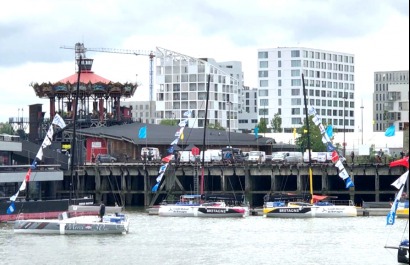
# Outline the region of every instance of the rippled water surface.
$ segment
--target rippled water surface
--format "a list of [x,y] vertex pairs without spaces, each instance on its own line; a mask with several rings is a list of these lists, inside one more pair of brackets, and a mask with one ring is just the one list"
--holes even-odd
[[127,211],[131,218],[130,233],[126,235],[77,236],[47,235],[29,235],[13,234],[12,224],[0,224],[0,264],[45,264],[49,265],[58,264],[148,264],[162,265],[175,264],[202,264],[206,265],[223,264],[247,265],[260,264],[300,264],[309,265],[318,264],[322,265],[340,264],[381,265],[396,264],[396,250],[384,249],[385,244],[396,244],[400,241],[405,223],[405,219],[398,219],[393,229],[385,226],[385,217],[362,217],[339,219],[270,219],[256,216],[240,219],[212,219],[165,217],[151,216],[142,211]]

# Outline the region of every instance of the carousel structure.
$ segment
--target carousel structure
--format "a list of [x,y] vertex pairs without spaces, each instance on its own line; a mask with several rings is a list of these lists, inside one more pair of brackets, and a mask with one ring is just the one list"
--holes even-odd
[[[50,120],[52,120],[56,113],[65,119],[66,123],[70,124],[74,118],[73,112],[77,111],[78,122],[78,126],[83,127],[98,127],[115,125],[128,123],[132,123],[131,110],[128,108],[120,106],[120,100],[132,97],[137,89],[137,84],[113,82],[92,72],[93,59],[86,58],[84,45],[78,42],[75,47],[77,73],[67,77],[55,83],[33,83],[31,84],[38,98],[49,99],[50,107]],[[79,88],[78,105],[75,102],[77,88],[78,76],[80,76],[79,81]],[[78,65],[81,65],[81,69],[78,69]],[[78,106],[78,110],[76,110],[74,106]],[[81,57],[81,64],[78,63]],[[80,70],[80,75],[77,74]]]

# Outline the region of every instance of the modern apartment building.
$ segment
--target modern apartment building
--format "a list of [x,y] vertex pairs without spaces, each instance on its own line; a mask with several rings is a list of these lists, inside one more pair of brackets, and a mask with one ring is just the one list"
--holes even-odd
[[373,105],[373,118],[374,122],[373,131],[378,132],[384,131],[393,124],[397,131],[402,131],[405,127],[406,123],[408,127],[409,117],[409,70],[406,71],[382,71],[374,73],[374,82]]
[[205,105],[207,94],[208,75],[210,76],[209,91],[208,115],[207,116],[209,124],[216,124],[235,132],[238,128],[238,120],[239,90],[242,89],[242,68],[240,63],[235,62],[217,63],[214,59],[195,58],[165,49],[157,47],[156,66],[156,123],[160,123],[164,119],[176,119],[180,120],[186,118],[182,115],[188,110],[192,110],[192,114],[188,122],[188,127],[199,128],[204,127],[205,121]]
[[145,123],[151,123],[150,114],[150,105],[155,111],[155,102],[150,103],[150,101],[127,101],[125,102],[121,102],[121,106],[129,107],[131,108],[132,120],[135,121]]
[[242,92],[241,100],[242,98],[242,108],[238,114],[238,127],[239,131],[244,132],[251,132],[258,124],[258,88],[250,88],[245,86]]
[[258,49],[258,71],[259,91],[258,120],[265,119],[270,123],[276,113],[280,113],[282,120],[282,128],[286,134],[301,126],[305,118],[302,79],[303,74],[305,83],[308,106],[313,106],[326,124],[332,124],[335,130],[341,132],[353,132],[355,127],[355,117],[354,113],[355,105],[355,67],[353,54],[298,47],[284,47],[280,48]]

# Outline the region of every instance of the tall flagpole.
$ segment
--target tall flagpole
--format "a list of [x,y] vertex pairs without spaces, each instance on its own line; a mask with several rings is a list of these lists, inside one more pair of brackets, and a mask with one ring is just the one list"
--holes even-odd
[[303,90],[304,102],[305,116],[306,120],[307,136],[307,148],[309,153],[308,154],[309,160],[308,164],[309,172],[309,177],[310,189],[311,201],[313,204],[313,178],[312,174],[311,155],[310,135],[309,121],[309,117],[307,107],[307,102],[305,86],[304,78],[304,74],[302,72],[302,80]]
[[80,81],[82,58],[80,55],[78,63],[78,71],[77,86],[75,100],[75,106],[73,106],[74,110],[73,127],[72,141],[71,146],[70,168],[71,178],[70,183],[69,202],[71,205],[72,201],[72,194],[74,191],[73,180],[74,182],[74,164],[76,148],[76,129],[77,113],[79,94]]
[[207,85],[206,103],[205,112],[205,117],[203,133],[203,142],[202,147],[203,151],[202,154],[201,171],[200,190],[200,192],[201,196],[204,192],[204,164],[205,154],[206,136],[207,118],[208,107],[210,82],[210,74],[208,74]]

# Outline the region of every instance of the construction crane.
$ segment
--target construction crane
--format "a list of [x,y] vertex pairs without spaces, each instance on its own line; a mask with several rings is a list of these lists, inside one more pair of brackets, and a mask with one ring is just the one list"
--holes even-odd
[[150,120],[153,117],[152,112],[153,90],[153,60],[156,55],[155,55],[153,51],[139,50],[118,49],[112,48],[86,48],[83,43],[76,43],[74,47],[65,46],[61,46],[60,48],[65,49],[74,49],[75,51],[75,55],[76,59],[79,59],[81,55],[83,57],[81,58],[86,58],[85,53],[88,51],[100,52],[109,53],[128,54],[132,54],[137,56],[141,55],[144,56],[148,56],[150,60],[149,79],[149,92],[150,114]]

